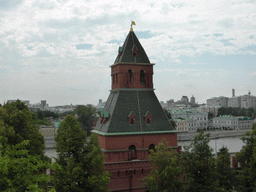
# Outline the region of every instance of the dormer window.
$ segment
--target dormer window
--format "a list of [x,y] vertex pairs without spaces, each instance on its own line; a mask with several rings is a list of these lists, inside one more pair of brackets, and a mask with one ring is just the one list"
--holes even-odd
[[118,52],[118,56],[120,57],[121,56],[123,51],[123,47],[119,47]]
[[145,124],[150,125],[152,124],[152,116],[150,112],[148,110],[144,116],[145,122]]
[[136,123],[136,118],[133,112],[131,111],[129,115],[128,116],[129,125],[135,125]]
[[137,48],[134,44],[131,50],[133,57],[136,57],[138,53],[138,49]]
[[109,118],[109,112],[105,112],[101,111],[100,114],[100,120],[101,124],[105,124]]

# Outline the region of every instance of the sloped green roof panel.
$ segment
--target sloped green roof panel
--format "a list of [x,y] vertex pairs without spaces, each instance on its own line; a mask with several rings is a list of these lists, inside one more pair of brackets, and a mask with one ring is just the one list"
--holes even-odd
[[[122,55],[118,54],[114,63],[124,62],[133,63],[150,63],[150,62],[146,53],[144,49],[140,43],[138,39],[133,31],[130,31],[126,38],[126,39],[122,47]],[[135,45],[139,53],[134,57],[131,51],[132,50]],[[119,50],[120,52],[120,47]]]
[[[126,133],[137,132],[146,132],[165,131],[169,131],[173,130],[165,114],[164,113],[162,108],[153,90],[134,90],[129,89],[125,90],[111,91],[110,95],[103,110],[109,112],[111,115],[109,119],[106,124],[100,124],[99,120],[95,130],[106,133],[121,133],[128,132]],[[144,116],[149,110],[152,117],[152,124],[148,126],[145,122]],[[135,125],[129,125],[129,121],[127,115],[131,113],[131,110],[135,116]]]

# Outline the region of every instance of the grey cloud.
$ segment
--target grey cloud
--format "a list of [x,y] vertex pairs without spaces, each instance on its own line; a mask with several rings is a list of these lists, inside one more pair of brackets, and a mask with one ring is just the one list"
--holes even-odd
[[29,50],[31,50],[35,47],[31,46],[27,46],[28,51]]
[[78,49],[84,49],[82,50],[87,49],[91,49],[93,45],[91,44],[77,44],[76,47],[76,49],[80,50]]
[[214,36],[219,37],[219,36],[223,36],[223,34],[215,33]]
[[[115,43],[119,45],[124,42],[120,40],[112,40],[106,43],[108,43],[113,44],[111,43],[115,44]],[[137,33],[136,32],[136,34],[137,34]]]
[[234,26],[234,20],[230,18],[226,19],[224,19],[220,21],[219,22],[218,24],[223,27],[228,28],[230,28]]
[[46,73],[48,72],[43,71],[39,71],[39,73],[44,75],[49,73]]
[[136,34],[139,39],[147,39],[151,38],[155,36],[151,31],[136,31]]
[[12,9],[17,7],[24,2],[22,1],[24,0],[0,0],[0,10],[7,10]]
[[95,17],[89,17],[85,19],[80,19],[76,17],[74,17],[69,20],[58,20],[54,19],[42,22],[40,24],[45,27],[60,29],[65,29],[76,28],[77,31],[80,31],[82,27],[83,28],[88,30],[94,28],[99,25],[100,26],[112,24],[112,23],[117,25],[119,24],[123,25],[124,21],[125,20],[129,20],[129,18],[136,17],[138,17],[138,13],[135,11],[132,12],[127,14],[117,14],[113,16],[111,16],[107,14],[102,14],[101,16]]
[[31,6],[37,7],[41,9],[54,9],[55,7],[55,3],[52,1],[44,2],[46,1],[42,2],[37,1]]
[[223,39],[219,41],[221,42],[225,45],[223,46],[229,46],[234,45],[228,41],[233,40],[235,39],[232,38],[230,39]]
[[42,47],[42,49],[41,47],[39,51],[36,56],[37,57],[50,57],[53,55],[51,53],[46,50],[46,49]]

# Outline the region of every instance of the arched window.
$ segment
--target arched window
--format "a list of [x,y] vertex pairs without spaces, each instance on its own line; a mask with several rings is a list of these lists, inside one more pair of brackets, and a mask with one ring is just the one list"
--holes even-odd
[[118,73],[116,71],[116,85],[118,82]]
[[145,74],[144,70],[141,70],[140,73],[140,81],[141,83],[145,83]]
[[147,118],[147,124],[151,124],[151,122],[150,118]]
[[132,117],[130,123],[131,124],[133,125],[134,123],[134,119]]
[[150,151],[151,149],[154,150],[155,150],[155,144],[150,144],[148,148],[149,148]]
[[130,83],[133,83],[133,73],[131,69],[128,70],[129,75],[129,79]]
[[137,159],[137,151],[135,146],[134,145],[130,145],[128,149],[129,151],[129,155],[128,153],[129,160],[136,159]]
[[112,82],[114,86],[115,83],[115,74],[113,73],[112,78]]

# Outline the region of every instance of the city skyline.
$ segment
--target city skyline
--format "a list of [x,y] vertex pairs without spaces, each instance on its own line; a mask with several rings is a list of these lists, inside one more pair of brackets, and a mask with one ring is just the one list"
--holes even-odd
[[42,1],[20,1],[16,0],[10,1],[5,0],[0,2],[0,46],[0,103],[13,99],[28,100],[32,103],[37,103],[45,99],[49,105],[84,104],[90,104],[97,105],[99,99],[105,101],[108,97],[111,86],[110,67],[113,63],[118,53],[118,47],[122,45],[129,31],[131,20],[135,21],[134,31],[145,50],[151,63],[157,63],[154,67],[154,84],[155,92],[159,100],[165,102],[170,99],[179,100],[184,94],[190,98],[194,94],[197,103],[205,103],[208,98],[222,96],[231,97],[234,88],[237,96],[248,94],[249,89],[252,95],[256,95],[256,8],[256,4],[252,1],[216,1],[212,2],[192,1],[178,1],[154,3],[131,1],[127,2],[105,1],[66,1],[62,0]]

